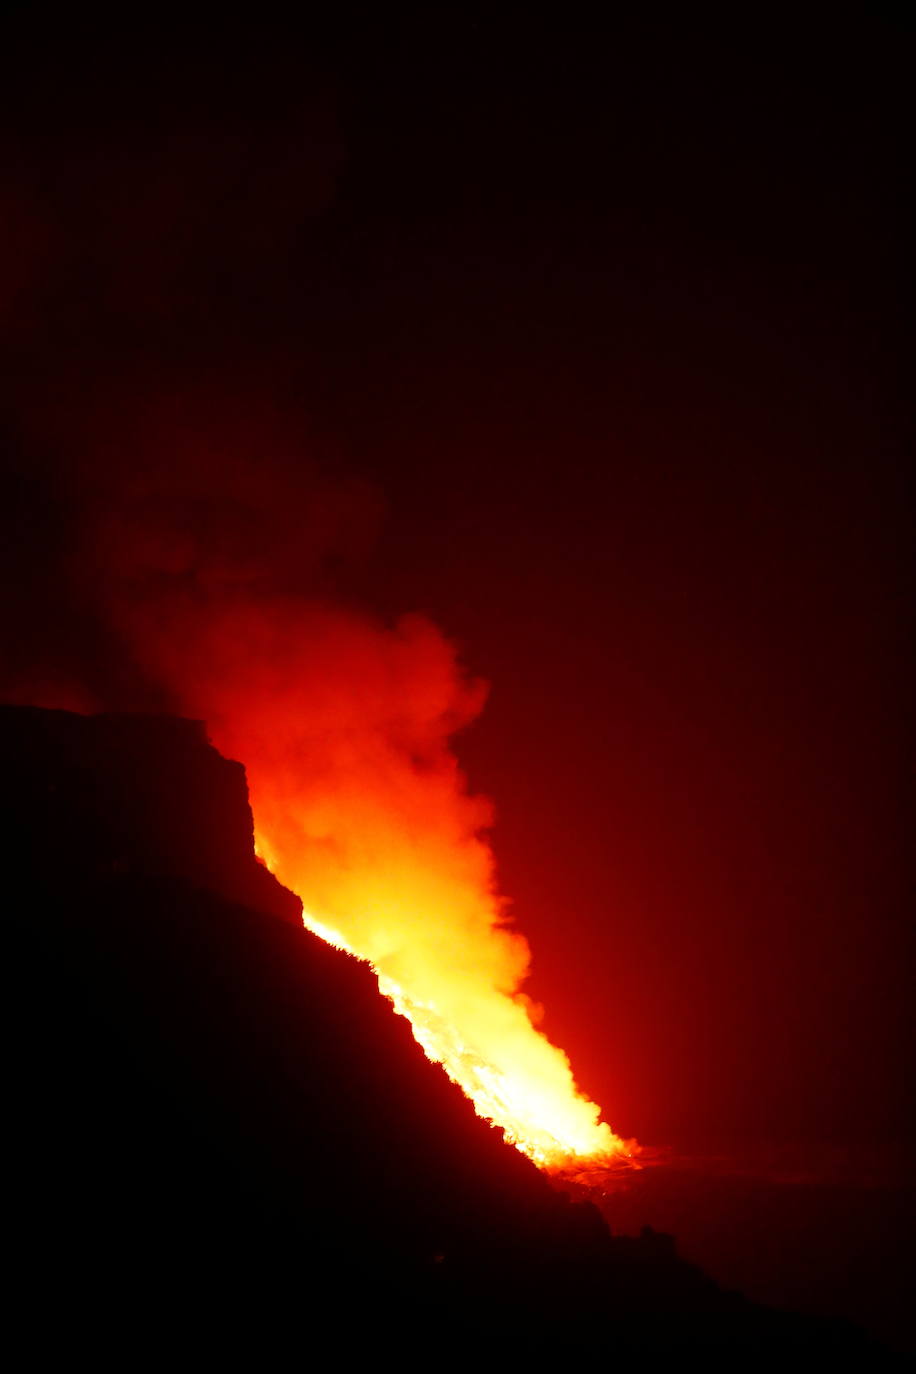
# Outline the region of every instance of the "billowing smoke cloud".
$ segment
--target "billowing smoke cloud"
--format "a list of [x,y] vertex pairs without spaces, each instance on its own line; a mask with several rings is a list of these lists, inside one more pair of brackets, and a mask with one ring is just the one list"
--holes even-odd
[[491,819],[489,803],[467,793],[449,745],[451,734],[476,716],[485,698],[482,685],[463,677],[450,645],[435,626],[421,617],[404,617],[393,628],[319,602],[276,597],[258,601],[235,591],[214,601],[156,599],[129,608],[127,630],[140,661],[163,678],[182,710],[205,717],[217,746],[246,763],[259,837],[280,877],[302,896],[308,911],[399,984],[443,1006],[443,997],[472,996],[479,983],[507,994],[516,992],[527,971],[527,946],[503,924],[503,904],[495,892],[492,855],[481,834]]
[[[566,1057],[535,1030],[523,985],[530,963],[527,943],[509,925],[485,832],[492,818],[489,802],[468,792],[451,748],[451,737],[479,713],[485,698],[484,685],[465,676],[447,639],[426,618],[406,615],[392,627],[294,588],[319,580],[320,559],[354,534],[344,512],[366,513],[364,493],[313,485],[279,513],[274,498],[291,493],[280,476],[238,458],[221,466],[218,485],[208,464],[148,471],[112,506],[100,508],[93,540],[108,615],[146,675],[162,684],[180,710],[206,719],[217,747],[247,765],[259,844],[277,875],[303,899],[309,921],[375,966],[383,987],[410,1017],[422,1044],[468,1091],[477,1105],[543,1163],[613,1150],[615,1143],[594,1106],[577,1095]],[[195,522],[200,482],[207,493]]]
[[138,682],[169,708],[206,720],[216,747],[246,765],[260,850],[280,879],[300,896],[312,927],[373,964],[395,1005],[411,1018],[418,1039],[471,1096],[478,1107],[542,1164],[612,1152],[618,1145],[594,1106],[577,1093],[567,1060],[533,1026],[536,1013],[522,990],[530,962],[527,943],[510,925],[486,833],[492,818],[489,801],[468,792],[452,749],[452,737],[482,710],[486,687],[464,673],[452,644],[426,617],[408,614],[391,626],[328,597],[329,569],[365,557],[380,505],[368,486],[329,479],[282,448],[279,435],[272,435],[270,464],[245,452],[251,435],[224,424],[215,430],[191,425],[187,404],[179,427],[160,397],[157,419],[132,427],[130,465],[99,458],[82,468],[80,521],[70,554],[75,580],[112,646],[111,660],[130,663],[129,678],[115,670],[103,685],[101,705],[128,705]]
[[83,101],[65,130],[43,130],[41,100],[22,86],[19,126],[38,128],[31,147],[12,149],[7,197],[32,248],[16,281],[6,280],[1,341],[7,359],[3,491],[5,600],[0,688],[8,699],[71,707],[172,710],[205,719],[217,748],[246,764],[260,849],[279,877],[302,898],[311,923],[376,966],[382,987],[411,1019],[418,1039],[490,1116],[542,1163],[610,1151],[618,1144],[593,1105],[577,1094],[566,1057],[535,1030],[523,986],[530,956],[497,889],[487,832],[491,805],[468,792],[452,751],[451,738],[482,709],[486,689],[464,673],[452,645],[429,620],[414,615],[386,624],[358,607],[383,502],[373,484],[340,474],[308,431],[298,378],[321,351],[306,322],[283,311],[286,284],[310,269],[299,251],[310,222],[332,203],[341,147],[321,89],[239,121],[219,117],[212,86],[204,100],[195,67],[164,86],[157,68],[139,99],[121,77],[117,124],[105,99]]

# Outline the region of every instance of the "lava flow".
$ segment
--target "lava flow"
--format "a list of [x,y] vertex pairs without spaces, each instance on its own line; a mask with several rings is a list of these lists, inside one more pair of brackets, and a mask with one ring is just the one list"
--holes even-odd
[[[636,1143],[621,1141],[599,1117],[599,1108],[577,1092],[567,1057],[534,1029],[524,1003],[485,987],[460,991],[465,1013],[460,1022],[441,1012],[436,1003],[414,995],[374,964],[380,991],[410,1023],[416,1040],[431,1061],[441,1064],[450,1078],[459,1085],[480,1116],[503,1129],[504,1137],[543,1168],[552,1171],[629,1157]],[[372,963],[336,930],[304,911],[303,922],[310,931],[345,953]],[[285,867],[274,858],[268,841],[259,835],[257,854],[282,878]]]
[[[622,1142],[599,1117],[600,1109],[577,1091],[567,1056],[533,1027],[524,1003],[490,989],[469,989],[461,999],[465,1012],[460,1024],[439,1009],[436,1003],[412,994],[383,972],[368,956],[353,948],[339,932],[304,910],[303,918],[306,928],[341,951],[371,963],[378,978],[379,990],[410,1023],[416,1040],[430,1060],[440,1064],[471,1101],[478,1115],[502,1129],[506,1140],[548,1172],[561,1172],[628,1159],[635,1150],[635,1142]],[[271,846],[261,834],[256,850],[266,863]],[[282,881],[283,865],[267,863]]]
[[404,618],[393,629],[337,608],[297,601],[242,600],[172,613],[147,622],[136,642],[178,693],[182,708],[205,716],[216,747],[245,763],[260,855],[279,880],[302,899],[306,925],[316,934],[372,965],[381,991],[410,1022],[419,1045],[465,1092],[478,1112],[543,1169],[562,1171],[589,1161],[619,1161],[633,1151],[600,1120],[600,1108],[578,1091],[566,1055],[535,1028],[531,1002],[522,991],[531,959],[526,941],[510,924],[506,901],[496,890],[493,855],[485,834],[493,818],[488,800],[468,793],[449,744],[451,734],[478,715],[486,693],[482,685],[463,676],[452,647],[433,624],[419,617]]

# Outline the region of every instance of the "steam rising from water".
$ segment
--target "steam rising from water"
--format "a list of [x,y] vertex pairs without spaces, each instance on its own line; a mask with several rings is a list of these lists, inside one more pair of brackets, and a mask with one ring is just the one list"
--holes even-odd
[[374,965],[382,989],[411,1021],[420,1044],[468,1093],[478,1110],[542,1165],[561,1166],[571,1158],[610,1155],[622,1148],[591,1103],[577,1093],[566,1056],[535,1029],[522,987],[530,965],[527,942],[509,926],[506,904],[496,889],[492,851],[484,836],[492,812],[488,801],[468,793],[450,746],[450,736],[480,711],[486,694],[482,684],[463,676],[451,645],[426,618],[406,616],[392,629],[350,612],[290,598],[251,599],[237,592],[201,602],[188,599],[135,603],[126,622],[136,656],[168,684],[184,710],[206,716],[216,747],[246,763],[260,851],[279,878],[301,897],[313,928]]

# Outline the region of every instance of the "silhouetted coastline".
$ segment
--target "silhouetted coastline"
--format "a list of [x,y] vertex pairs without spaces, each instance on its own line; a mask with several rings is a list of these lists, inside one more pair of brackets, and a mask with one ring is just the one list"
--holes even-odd
[[8,916],[12,945],[6,980],[12,1023],[14,1309],[35,1354],[87,1351],[136,1363],[146,1353],[305,1350],[328,1337],[342,1353],[378,1354],[394,1340],[418,1361],[433,1332],[440,1348],[480,1359],[661,1352],[870,1356],[879,1348],[851,1324],[775,1312],[723,1289],[683,1258],[669,1235],[613,1236],[593,1204],[571,1201],[477,1117],[458,1090],[420,1054],[406,1023],[379,996],[370,970],[311,937],[297,921],[298,904],[255,861],[243,771],[210,749],[202,725],[163,717],[92,717],[6,706],[0,710],[6,874],[17,891]]

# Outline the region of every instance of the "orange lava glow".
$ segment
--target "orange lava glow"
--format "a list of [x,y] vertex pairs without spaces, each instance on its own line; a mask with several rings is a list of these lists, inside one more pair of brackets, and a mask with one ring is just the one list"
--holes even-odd
[[281,882],[302,898],[307,928],[330,943],[372,965],[382,992],[409,1021],[419,1045],[466,1093],[477,1111],[538,1165],[553,1172],[624,1159],[633,1151],[600,1120],[600,1108],[578,1091],[566,1055],[535,1027],[531,1002],[523,992],[530,956],[526,940],[511,926],[506,899],[499,895],[487,832],[493,817],[489,801],[468,792],[451,749],[451,735],[480,712],[486,689],[463,675],[451,645],[428,620],[409,616],[392,628],[341,610],[311,603],[238,599],[204,609],[173,606],[137,625],[137,644],[176,693],[185,711],[205,716],[215,747],[246,765],[259,854]]
[[[371,964],[378,977],[379,990],[410,1023],[415,1038],[430,1060],[440,1064],[471,1101],[479,1115],[503,1130],[505,1138],[541,1167],[553,1171],[630,1155],[635,1143],[621,1141],[600,1118],[600,1109],[577,1091],[567,1056],[533,1027],[525,1002],[479,981],[444,951],[441,960],[429,959],[427,950],[400,951],[398,981],[384,971],[392,941],[385,931],[411,925],[415,909],[421,911],[423,882],[403,875],[395,897],[381,899],[370,879],[360,910],[361,919],[340,922],[362,932],[358,948],[341,931],[304,911],[304,926],[334,947]],[[288,869],[263,833],[258,833],[257,852],[285,885],[297,891],[295,865]]]

